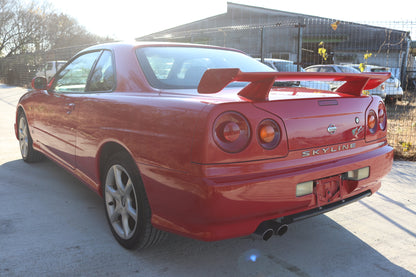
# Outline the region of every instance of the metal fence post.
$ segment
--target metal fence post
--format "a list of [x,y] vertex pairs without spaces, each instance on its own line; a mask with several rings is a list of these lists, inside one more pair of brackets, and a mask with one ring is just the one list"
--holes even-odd
[[407,83],[407,69],[408,57],[410,49],[410,45],[411,41],[410,37],[410,33],[407,33],[406,38],[406,48],[404,53],[401,67],[400,72],[400,80],[402,85],[406,84],[406,87],[407,87],[406,81]]
[[302,52],[302,43],[303,27],[307,26],[305,25],[303,25],[299,22],[296,26],[298,29],[298,36],[297,53],[297,63],[296,61],[297,67],[297,71],[300,72],[301,70]]
[[264,63],[265,54],[264,51],[265,46],[263,45],[265,44],[264,41],[264,25],[261,29],[261,62]]

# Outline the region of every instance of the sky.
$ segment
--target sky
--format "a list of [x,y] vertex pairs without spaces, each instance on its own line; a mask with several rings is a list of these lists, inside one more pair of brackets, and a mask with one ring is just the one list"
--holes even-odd
[[[143,0],[139,1],[129,0],[106,1],[90,0],[48,0],[57,12],[62,12],[74,18],[90,32],[102,36],[108,36],[118,40],[131,40],[135,38],[209,17],[227,12],[227,0]],[[369,23],[374,22],[397,21],[413,21],[412,32],[416,27],[416,5],[414,0],[379,1],[367,0],[335,0],[331,1],[327,0],[258,0],[254,1],[244,0],[235,0],[230,2],[247,5],[305,14],[348,21]]]

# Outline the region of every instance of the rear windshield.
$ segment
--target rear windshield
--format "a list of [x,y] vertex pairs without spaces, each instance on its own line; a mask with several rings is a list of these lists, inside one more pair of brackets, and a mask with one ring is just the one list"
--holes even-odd
[[[204,73],[207,69],[224,68],[238,68],[243,72],[267,72],[274,71],[267,66],[242,53],[234,51],[217,49],[193,47],[156,47],[137,48],[136,52],[139,62],[150,85],[155,88],[162,89],[196,89]],[[241,87],[245,84],[239,84]]]

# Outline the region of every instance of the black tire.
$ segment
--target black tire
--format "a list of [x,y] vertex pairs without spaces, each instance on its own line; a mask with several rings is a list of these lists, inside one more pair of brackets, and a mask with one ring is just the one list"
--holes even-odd
[[151,223],[151,211],[143,184],[138,169],[130,155],[124,152],[118,152],[110,157],[105,166],[103,182],[103,194],[104,206],[108,223],[115,238],[122,246],[128,249],[139,249],[152,246],[160,242],[166,237],[166,233],[153,227]]
[[17,120],[18,131],[19,145],[22,158],[25,162],[31,163],[33,162],[37,162],[43,159],[43,155],[39,152],[33,149],[33,142],[29,129],[27,120],[25,114],[21,111],[18,115],[18,122]]

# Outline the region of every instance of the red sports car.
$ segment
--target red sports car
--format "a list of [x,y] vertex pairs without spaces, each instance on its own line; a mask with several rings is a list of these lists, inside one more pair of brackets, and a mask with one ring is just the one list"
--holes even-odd
[[[380,97],[362,95],[361,91],[374,88],[389,78],[389,74],[366,74],[278,73],[239,51],[220,47],[184,44],[150,43],[125,44],[115,43],[95,46],[81,51],[60,70],[48,85],[43,77],[35,78],[32,83],[34,89],[23,96],[17,106],[15,130],[24,162],[35,162],[45,155],[68,170],[102,196],[110,229],[119,243],[129,249],[147,247],[160,241],[167,231],[197,239],[211,241],[256,234],[267,240],[274,234],[283,235],[290,223],[334,209],[372,194],[380,188],[380,180],[391,170],[393,152],[386,139],[387,118],[385,107]],[[275,86],[276,82],[286,82],[304,80],[346,82],[334,92],[298,87]]]

